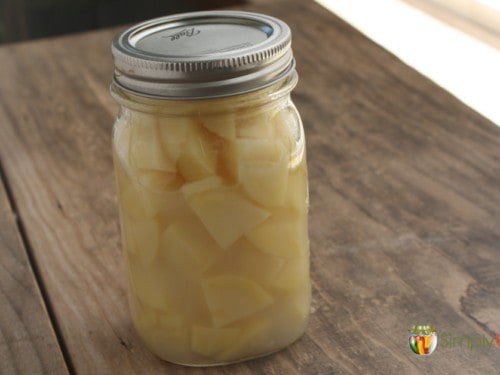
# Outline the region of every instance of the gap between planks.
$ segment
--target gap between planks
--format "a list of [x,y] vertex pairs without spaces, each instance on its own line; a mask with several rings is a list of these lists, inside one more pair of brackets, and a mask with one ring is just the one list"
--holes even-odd
[[10,186],[1,160],[0,161],[0,186],[3,185],[7,199],[7,201],[11,208],[22,244],[26,252],[29,265],[33,273],[37,287],[42,297],[44,306],[46,310],[53,329],[66,366],[69,374],[76,374],[75,369],[55,315],[53,307],[46,291],[46,288],[41,277],[39,269],[33,254],[33,250],[27,235]]

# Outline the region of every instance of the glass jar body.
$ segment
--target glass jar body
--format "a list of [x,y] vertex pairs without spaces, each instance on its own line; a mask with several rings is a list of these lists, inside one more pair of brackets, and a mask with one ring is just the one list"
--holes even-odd
[[135,328],[146,346],[162,359],[179,364],[202,366],[235,362],[268,354],[289,345],[301,336],[307,323],[310,301],[307,171],[303,128],[298,114],[290,98],[291,82],[285,83],[255,92],[226,98],[185,101],[152,99],[130,95],[112,85],[111,92],[121,106],[113,131],[113,155],[118,190],[123,251],[127,270],[129,303]]

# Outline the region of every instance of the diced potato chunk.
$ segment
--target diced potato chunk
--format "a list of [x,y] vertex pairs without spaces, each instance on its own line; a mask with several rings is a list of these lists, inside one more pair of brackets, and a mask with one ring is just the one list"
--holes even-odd
[[140,174],[139,178],[139,182],[141,185],[154,192],[173,191],[178,190],[182,186],[183,182],[182,178],[178,174],[161,171],[148,170]]
[[204,127],[211,132],[223,138],[228,140],[232,140],[236,138],[235,117],[234,113],[229,113],[221,115],[209,115],[203,118],[202,122]]
[[241,330],[236,328],[213,328],[196,325],[192,327],[191,336],[191,343],[193,351],[204,356],[213,356],[231,347],[237,339],[241,332]]
[[151,199],[158,208],[158,212],[156,217],[163,231],[166,228],[175,221],[183,220],[187,218],[197,218],[187,203],[180,191],[173,191],[171,192],[165,192],[153,194],[151,195]]
[[283,147],[280,142],[273,140],[240,139],[239,139],[230,143],[225,149],[223,160],[224,166],[235,180],[239,182],[240,178],[240,166],[245,163],[279,163],[284,157]]
[[159,117],[159,127],[158,125],[160,140],[165,154],[174,165],[178,160],[184,147],[184,145],[188,136],[197,125],[192,117],[187,117],[179,116],[177,117]]
[[270,351],[280,348],[294,341],[301,336],[306,326],[310,304],[310,290],[305,284],[302,290],[296,291],[286,296],[277,297],[275,303],[266,315],[272,318],[272,325],[264,335],[265,340],[262,340],[259,344],[260,349],[266,348]]
[[159,323],[159,326],[164,329],[171,330],[181,329],[186,325],[184,320],[182,316],[180,314],[169,312],[164,313],[160,314],[158,319]]
[[176,272],[185,277],[196,277],[209,267],[221,252],[217,245],[205,228],[196,217],[194,220],[185,220],[173,223],[161,234],[161,250],[164,258],[168,264],[172,264],[176,270]]
[[289,174],[288,181],[285,203],[286,206],[297,210],[301,214],[307,215],[309,203],[308,187],[307,180],[307,174],[304,160],[296,169]]
[[134,126],[132,129],[130,150],[132,166],[136,169],[157,170],[169,172],[176,172],[175,164],[166,157],[161,144],[157,127],[157,121],[155,117],[150,115],[142,114],[138,117],[141,121],[140,125]]
[[261,353],[266,352],[270,349],[274,349],[271,341],[275,340],[272,334],[272,320],[268,317],[256,317],[256,318],[242,324],[242,332],[234,343],[226,350],[216,355],[219,360],[229,362],[238,359],[250,358]]
[[130,117],[129,120],[131,125],[134,129],[134,137],[138,136],[140,139],[141,130],[150,127],[155,127],[157,123],[158,117],[153,114],[149,113],[145,111],[137,111],[131,110],[129,113]]
[[275,213],[264,222],[260,224],[246,234],[246,238],[261,251],[267,254],[285,258],[295,257],[301,254],[305,254],[308,250],[308,239],[306,219],[305,215],[299,215],[291,211],[283,211]]
[[222,187],[223,181],[219,176],[211,176],[204,179],[183,185],[182,190],[184,196],[188,199],[195,194]]
[[205,178],[214,175],[215,173],[217,154],[217,144],[215,144],[211,134],[200,126],[192,127],[184,144],[180,155],[177,164],[178,169],[182,177],[187,181],[193,181]]
[[253,204],[233,189],[224,188],[210,190],[203,193],[195,194],[189,198],[189,204],[201,220],[216,242],[224,249],[228,247],[257,225],[262,222],[269,216],[269,212]]
[[145,332],[141,335],[143,339],[148,345],[152,352],[164,359],[176,363],[183,363],[190,364],[193,360],[193,353],[190,347],[190,330],[187,324],[179,317],[179,326],[160,326],[155,329],[148,332]]
[[124,228],[128,242],[127,247],[130,253],[135,254],[140,260],[143,265],[147,265],[151,263],[155,257],[157,253],[159,245],[159,226],[157,220],[138,221],[125,219]]
[[167,158],[164,154],[158,141],[153,143],[146,141],[136,140],[131,147],[131,158],[133,167],[140,170],[147,169],[164,171],[169,172],[175,172],[175,165],[167,159]]
[[244,238],[238,241],[225,252],[210,269],[208,272],[210,275],[227,274],[239,275],[264,285],[269,284],[276,278],[285,262],[284,259],[263,253]]
[[170,307],[170,296],[167,279],[164,271],[160,266],[156,264],[145,267],[140,264],[130,262],[128,266],[130,287],[134,294],[143,305],[153,308],[163,310],[168,310]]
[[284,265],[272,284],[273,286],[291,293],[296,293],[305,287],[310,286],[309,265],[309,257],[306,255],[291,259]]
[[281,142],[274,140],[240,140],[233,143],[233,158],[234,168],[237,172],[237,179],[240,183],[247,194],[258,203],[268,207],[279,206],[283,205],[287,189],[288,179],[288,158]]
[[305,148],[305,141],[302,124],[300,118],[297,114],[295,107],[290,103],[289,106],[277,112],[277,114],[273,117],[273,121],[275,133],[275,137],[281,141],[285,148],[287,156],[289,160],[289,165],[290,169],[294,169],[304,158]]
[[283,156],[283,146],[279,141],[271,140],[238,140],[233,143],[234,147],[231,151],[230,157],[237,162],[244,161],[271,162],[277,162],[281,160]]
[[114,130],[114,149],[122,168],[128,170],[130,167],[129,162],[130,139],[132,126],[127,122],[130,115],[125,113],[117,120],[120,122],[115,125]]
[[139,331],[145,331],[150,329],[156,326],[158,322],[157,315],[154,308],[144,305],[141,300],[139,300],[137,295],[133,294],[130,299],[130,305],[132,318],[136,327],[137,327]]
[[282,206],[285,199],[287,188],[288,177],[287,160],[283,157],[280,161],[275,163],[267,162],[241,162],[239,170],[239,179],[246,193],[253,199],[262,205],[270,207],[277,206]]
[[125,213],[134,219],[139,220],[145,220],[153,218],[157,214],[159,207],[155,205],[149,193],[135,184],[131,183],[121,187],[122,192],[120,198],[122,208]]
[[267,112],[258,112],[260,113],[246,114],[242,114],[237,118],[236,131],[237,138],[267,139],[273,138],[273,125],[271,121]]
[[[291,298],[292,300],[291,305],[292,318],[295,317],[296,321],[288,324],[291,326],[293,325],[300,326],[300,322],[304,325],[309,315],[311,299],[311,291],[309,275],[309,270],[307,270],[305,279],[303,279],[303,284],[296,288],[296,293],[291,294]],[[309,264],[308,259],[305,263]]]
[[273,297],[255,282],[241,277],[230,275],[221,275],[203,279],[201,283],[205,298],[212,317],[215,327],[221,327],[246,317],[252,315],[273,303]]

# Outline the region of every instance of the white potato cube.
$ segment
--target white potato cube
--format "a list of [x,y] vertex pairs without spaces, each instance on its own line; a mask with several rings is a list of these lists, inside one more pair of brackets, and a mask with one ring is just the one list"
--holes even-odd
[[149,265],[145,267],[139,262],[135,262],[129,260],[128,268],[129,274],[129,280],[131,291],[135,298],[137,298],[144,307],[144,309],[151,308],[167,311],[170,309],[171,303],[171,294],[168,289],[168,282],[164,270],[156,264]]
[[181,276],[191,278],[197,277],[210,266],[220,254],[222,252],[205,228],[195,216],[192,220],[185,220],[173,223],[161,234],[161,249],[163,257],[167,263],[172,265]]
[[240,169],[242,165],[249,165],[261,163],[279,163],[284,159],[283,146],[280,142],[272,140],[239,139],[229,143],[224,150],[223,157],[223,163],[231,178],[237,182],[240,182]]
[[152,198],[152,195],[139,186],[133,183],[127,185],[122,183],[120,187],[121,192],[120,196],[121,206],[125,214],[137,220],[147,220],[153,218],[157,213],[159,209]]
[[233,140],[236,138],[236,134],[235,113],[227,113],[220,115],[208,115],[203,117],[202,122],[203,126],[208,130],[213,133],[225,139],[229,140]]
[[303,215],[296,214],[294,211],[289,210],[276,212],[264,222],[254,228],[246,234],[246,238],[255,246],[264,253],[285,258],[295,257],[308,252],[308,247],[307,218]]
[[289,165],[290,169],[294,169],[304,158],[305,150],[305,139],[301,120],[293,104],[289,104],[286,108],[281,109],[273,118],[275,137],[281,141],[285,148],[287,157],[289,161]]
[[133,168],[140,170],[157,170],[169,172],[175,172],[175,164],[166,157],[160,139],[156,116],[144,114],[136,113],[134,115],[138,123],[133,125],[131,134],[130,151],[130,157]]
[[128,241],[127,247],[131,254],[135,254],[140,260],[142,264],[146,266],[151,264],[157,253],[159,245],[159,226],[157,220],[137,221],[130,219],[125,219],[124,229],[126,233],[127,243]]
[[194,195],[198,193],[203,193],[203,192],[217,188],[221,188],[223,184],[223,181],[221,177],[214,175],[215,176],[210,176],[204,179],[200,180],[190,183],[185,184],[182,188],[182,192],[185,198],[188,199]]
[[309,287],[310,283],[309,266],[309,257],[305,255],[291,259],[284,265],[275,279],[272,284],[273,286],[288,292],[291,293],[295,293]]
[[123,168],[129,172],[130,166],[129,154],[130,150],[130,144],[131,130],[132,128],[129,122],[128,123],[130,115],[127,110],[123,112],[117,120],[117,122],[114,127],[113,142],[114,149],[122,168]]
[[155,308],[144,304],[136,295],[131,295],[130,302],[131,315],[135,325],[139,331],[145,331],[157,326],[158,322],[156,311],[158,311]]
[[273,299],[271,295],[264,290],[260,285],[253,281],[240,277],[232,275],[221,275],[203,279],[201,283],[207,305],[210,311],[213,323],[215,327],[222,327],[226,325],[252,315],[262,310],[273,303]]
[[191,344],[193,351],[201,355],[208,356],[213,356],[221,352],[230,349],[241,333],[241,330],[236,328],[219,328],[205,327],[197,325],[194,325],[191,331]]
[[273,137],[273,124],[267,112],[262,111],[262,112],[247,113],[243,113],[238,116],[236,120],[236,134],[238,138],[265,139],[269,139]]
[[267,285],[271,284],[279,273],[286,260],[267,254],[260,251],[247,240],[244,238],[238,241],[226,251],[222,255],[207,273],[207,275],[230,274],[241,276],[249,279],[263,285]]
[[286,196],[285,201],[285,205],[292,208],[296,210],[303,215],[307,215],[309,204],[308,184],[307,179],[307,173],[305,164],[305,160],[303,160],[298,167],[289,174],[288,181]]
[[143,186],[150,191],[158,193],[165,192],[176,191],[183,185],[184,181],[178,174],[161,171],[152,170],[148,170],[141,173],[138,178],[139,184]]
[[193,181],[205,178],[215,174],[218,148],[219,147],[211,134],[206,130],[200,126],[198,126],[191,129],[184,144],[180,155],[177,162],[177,168],[182,177],[187,181]]
[[184,145],[188,136],[197,125],[195,121],[192,117],[178,116],[177,117],[171,116],[166,117],[159,117],[158,119],[159,125],[158,125],[160,140],[165,154],[174,165],[178,160],[184,147]]
[[192,363],[193,359],[193,353],[190,346],[190,329],[186,322],[185,323],[181,316],[176,319],[178,325],[173,326],[169,325],[165,326],[159,325],[156,328],[144,333],[139,332],[151,351],[165,360],[177,363]]
[[274,338],[272,334],[273,330],[272,324],[273,323],[271,318],[264,316],[259,316],[241,322],[238,326],[242,332],[230,347],[226,350],[219,353],[216,356],[220,361],[229,362],[233,360],[244,358],[251,358],[256,355],[260,354],[269,350],[275,349],[273,345]]
[[258,162],[246,161],[241,163],[239,167],[239,180],[243,188],[248,195],[257,202],[267,207],[282,206],[285,200],[285,195],[287,190],[288,180],[287,159],[283,158],[278,162]]
[[233,189],[227,188],[219,188],[192,195],[187,202],[201,220],[216,242],[224,249],[230,246],[246,233],[263,221],[269,216],[269,212],[255,205]]

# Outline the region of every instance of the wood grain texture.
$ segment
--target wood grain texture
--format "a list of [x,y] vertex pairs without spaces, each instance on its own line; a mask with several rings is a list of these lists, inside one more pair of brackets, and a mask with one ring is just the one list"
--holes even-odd
[[16,214],[13,210],[8,199],[3,182],[2,173],[0,169],[0,375],[19,374],[68,374],[67,369],[51,323],[43,301],[17,227]]
[[80,374],[144,374],[165,373],[188,374],[351,374],[492,373],[500,366],[499,349],[438,348],[435,354],[424,359],[411,353],[407,343],[407,329],[417,323],[433,323],[441,333],[456,335],[484,335],[491,339],[500,329],[500,129],[312,1],[293,0],[255,3],[242,8],[278,16],[290,24],[300,80],[293,97],[303,117],[308,145],[311,203],[310,228],[312,257],[313,301],[311,321],[303,338],[280,353],[250,362],[221,368],[191,369],[164,363],[144,350],[130,324],[124,286],[125,282],[119,241],[117,207],[111,158],[110,133],[117,107],[107,92],[112,69],[110,44],[114,29],[0,48],[0,65],[3,71],[0,86],[0,156],[15,199],[75,371]]

